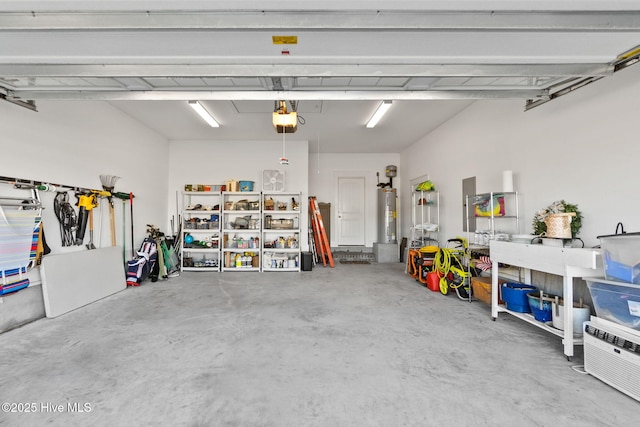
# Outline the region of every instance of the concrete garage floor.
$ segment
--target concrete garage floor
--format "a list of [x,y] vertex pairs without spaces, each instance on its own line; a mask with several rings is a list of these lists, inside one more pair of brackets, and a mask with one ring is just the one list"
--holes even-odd
[[[0,335],[1,401],[35,405],[36,413],[0,413],[0,424],[10,426],[148,426],[600,426],[621,426],[637,422],[640,404],[593,377],[575,371],[572,366],[582,364],[582,350],[569,362],[564,356],[559,338],[505,314],[493,323],[488,305],[431,292],[404,274],[402,264],[336,265],[335,269],[317,267],[310,273],[184,273],[181,277],[133,288],[55,319],[44,319]],[[86,412],[71,412],[68,405],[82,409]]]

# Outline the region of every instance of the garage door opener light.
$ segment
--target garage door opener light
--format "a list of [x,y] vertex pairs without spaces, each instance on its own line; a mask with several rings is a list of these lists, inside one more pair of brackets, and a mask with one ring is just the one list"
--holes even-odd
[[286,101],[276,101],[276,106],[274,111],[272,114],[272,119],[273,125],[278,133],[292,133],[296,132],[297,128],[298,118],[296,110],[290,112],[287,110]]

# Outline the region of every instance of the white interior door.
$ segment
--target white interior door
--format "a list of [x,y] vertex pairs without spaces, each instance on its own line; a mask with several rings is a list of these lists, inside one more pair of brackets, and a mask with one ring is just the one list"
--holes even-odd
[[338,245],[347,246],[365,246],[365,177],[338,177],[338,208],[336,213],[337,219],[337,235]]

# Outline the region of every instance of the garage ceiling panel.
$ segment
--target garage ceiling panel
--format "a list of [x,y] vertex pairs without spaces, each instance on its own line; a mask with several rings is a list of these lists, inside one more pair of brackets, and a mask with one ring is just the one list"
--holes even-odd
[[[0,1],[0,96],[17,100],[105,100],[169,139],[256,139],[274,135],[269,115],[276,99],[300,99],[299,112],[305,114],[306,125],[300,125],[296,137],[317,140],[322,131],[325,152],[395,152],[411,144],[478,99],[515,99],[519,108],[528,101],[548,101],[552,91],[567,85],[569,81],[610,76],[619,65],[618,56],[640,44],[640,6],[636,0],[483,1],[479,0],[315,1],[284,0],[270,4],[246,0],[232,2],[191,0],[65,1]],[[202,99],[223,126],[212,131],[190,112],[186,100]],[[390,111],[375,129],[363,131],[362,124],[383,98],[395,101]],[[272,35],[297,35],[298,44],[273,45]]]

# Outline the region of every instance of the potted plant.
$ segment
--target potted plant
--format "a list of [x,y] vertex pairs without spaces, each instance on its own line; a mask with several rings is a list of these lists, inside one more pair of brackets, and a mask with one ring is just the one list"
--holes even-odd
[[535,213],[532,224],[533,228],[533,234],[539,236],[547,232],[547,225],[546,221],[553,215],[562,214],[572,214],[570,226],[571,232],[571,238],[575,239],[581,229],[583,217],[577,205],[568,203],[563,200],[559,200],[554,202],[546,208]]

